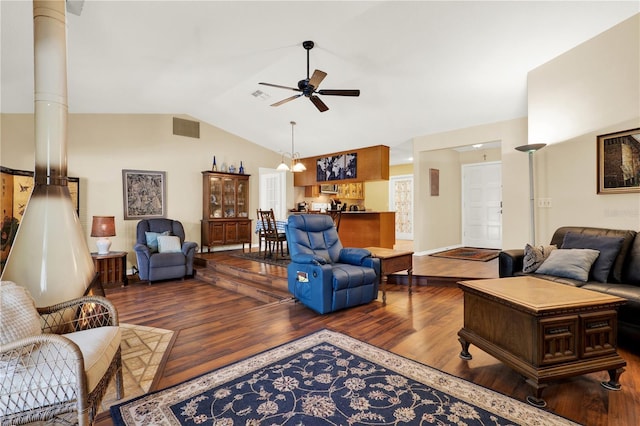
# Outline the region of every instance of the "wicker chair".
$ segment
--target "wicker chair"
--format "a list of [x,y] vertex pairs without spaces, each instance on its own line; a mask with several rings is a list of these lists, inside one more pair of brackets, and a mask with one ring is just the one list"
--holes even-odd
[[116,391],[118,400],[123,396],[122,365],[120,347],[121,332],[118,326],[117,311],[108,299],[100,296],[87,296],[44,308],[37,308],[26,289],[11,282],[0,282],[2,297],[0,316],[0,425],[16,425],[51,419],[66,413],[77,412],[77,425],[92,425],[99,404],[112,377],[116,377]]

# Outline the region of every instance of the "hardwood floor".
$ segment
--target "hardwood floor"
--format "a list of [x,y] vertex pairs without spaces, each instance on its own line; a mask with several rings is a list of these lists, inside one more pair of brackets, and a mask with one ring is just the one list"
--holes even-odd
[[[325,315],[319,315],[290,299],[277,302],[265,303],[196,279],[148,284],[133,281],[128,287],[108,288],[106,292],[118,309],[121,322],[164,328],[176,331],[176,338],[165,365],[153,388],[164,388],[324,328],[344,333],[390,351],[426,364],[522,401],[531,391],[520,376],[489,355],[471,345],[472,361],[464,361],[458,357],[461,348],[456,336],[463,319],[462,293],[455,285],[418,285],[411,296],[404,285],[387,284],[387,304],[382,304],[382,295],[373,303]],[[560,381],[551,385],[542,393],[550,411],[585,425],[640,425],[640,354],[623,347],[618,352],[628,363],[626,371],[621,377],[622,390],[618,392],[605,391],[598,383],[608,378],[606,371]],[[423,274],[437,270],[439,274],[468,277],[470,270],[481,265],[497,276],[497,265],[491,266],[489,262],[465,262],[425,257],[414,259],[414,270]],[[211,255],[211,261],[223,263],[239,269],[248,269],[271,278],[286,290],[286,269],[241,259],[219,252]],[[104,426],[113,424],[108,416],[100,415],[96,424]],[[417,265],[424,260],[431,265]]]

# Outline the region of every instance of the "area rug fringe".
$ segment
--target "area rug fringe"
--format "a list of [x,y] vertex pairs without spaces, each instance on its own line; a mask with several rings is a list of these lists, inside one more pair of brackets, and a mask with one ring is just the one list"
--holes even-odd
[[[312,366],[315,350],[335,351],[332,347],[346,351],[345,359],[340,358],[341,350],[335,354],[339,362],[351,362],[353,356],[366,360],[367,366],[385,372],[386,377],[401,381],[407,378],[424,388],[436,390],[444,395],[443,400],[456,399],[464,402],[450,403],[453,418],[447,419],[454,424],[471,424],[474,419],[475,407],[488,412],[491,424],[501,424],[499,417],[508,424],[516,424],[536,426],[577,425],[574,422],[430,367],[384,350],[337,332],[329,330],[322,330],[166,389],[149,394],[110,408],[114,424],[127,426],[151,424],[182,425],[176,413],[191,421],[212,423],[211,418],[214,402],[218,409],[233,411],[234,400],[250,397],[247,387],[256,394],[260,390],[258,398],[259,406],[247,408],[241,415],[264,413],[266,409],[275,410],[284,396],[272,394],[260,386],[260,381],[271,372],[276,371],[285,379],[292,379],[287,370],[293,365],[300,371],[300,359]],[[308,395],[297,398],[304,400],[316,399],[315,410],[327,408],[319,403],[315,391],[311,390]],[[327,425],[319,415],[303,418],[302,424],[314,424],[319,421]],[[364,366],[359,374],[354,366],[348,369],[355,383],[364,375]],[[307,387],[314,383],[320,383],[322,378],[311,376],[298,387]],[[378,386],[381,393],[392,393],[395,385],[391,384],[386,387],[383,382]],[[352,424],[391,424],[368,419]],[[259,419],[243,418],[242,424],[259,424]],[[413,407],[406,407],[395,411],[408,416]],[[341,374],[343,363],[340,367],[329,371],[326,375]],[[200,403],[205,405],[204,414],[197,409]],[[265,418],[265,425],[279,424]],[[286,362],[282,361],[295,355],[293,359]],[[230,398],[228,403],[223,402],[225,397]],[[234,385],[231,381],[242,378]],[[296,419],[300,420],[300,413],[296,413]],[[204,394],[208,389],[215,393]],[[434,406],[439,406],[438,401],[434,401]],[[373,415],[362,412],[362,416]]]

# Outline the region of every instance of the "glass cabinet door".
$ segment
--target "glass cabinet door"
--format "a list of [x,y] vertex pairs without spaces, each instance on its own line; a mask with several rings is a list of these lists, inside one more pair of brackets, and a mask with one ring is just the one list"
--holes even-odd
[[236,217],[236,180],[231,178],[224,178],[223,182],[224,198],[224,203],[223,210],[225,218],[232,218]]
[[237,203],[238,217],[244,218],[248,217],[248,194],[247,190],[248,185],[246,180],[242,179],[238,180],[237,193]]
[[210,202],[209,211],[209,218],[223,218],[222,203],[223,199],[222,184],[222,179],[215,177],[210,177],[210,195],[209,204]]

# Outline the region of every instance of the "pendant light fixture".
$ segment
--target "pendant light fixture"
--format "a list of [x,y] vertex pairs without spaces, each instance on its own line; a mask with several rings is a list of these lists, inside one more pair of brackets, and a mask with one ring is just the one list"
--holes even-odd
[[[283,153],[281,162],[278,166],[276,170],[283,171],[301,172],[306,170],[306,168],[302,162],[300,161],[300,157],[299,153],[295,152],[294,143],[294,127],[296,124],[296,122],[292,121],[290,123],[292,127],[292,148],[290,153]],[[290,160],[290,167],[285,160],[288,156]]]

